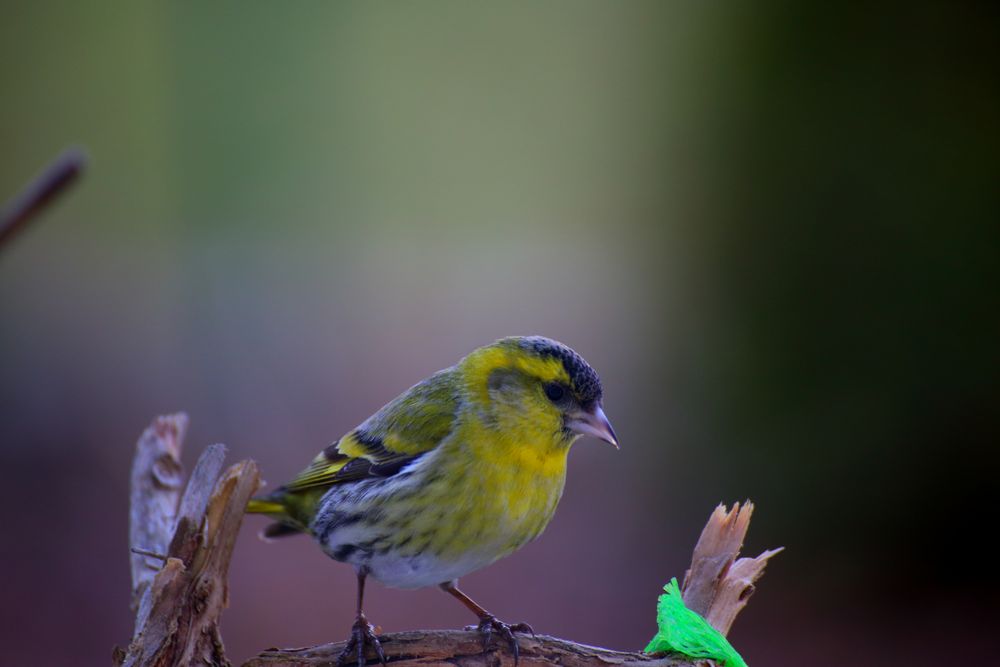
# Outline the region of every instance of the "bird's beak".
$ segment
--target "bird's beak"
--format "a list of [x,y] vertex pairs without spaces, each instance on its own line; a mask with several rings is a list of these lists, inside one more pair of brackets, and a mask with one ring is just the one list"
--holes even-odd
[[582,411],[572,416],[566,423],[567,428],[576,433],[583,435],[592,435],[618,448],[620,448],[614,431],[601,406],[597,405],[592,411]]

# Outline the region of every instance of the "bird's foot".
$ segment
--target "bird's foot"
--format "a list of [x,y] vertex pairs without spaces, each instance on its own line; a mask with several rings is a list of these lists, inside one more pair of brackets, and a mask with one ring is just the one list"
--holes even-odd
[[480,623],[476,626],[470,626],[466,629],[471,630],[475,629],[481,634],[484,653],[489,651],[492,642],[495,634],[504,638],[507,642],[513,655],[515,667],[519,660],[519,647],[515,632],[525,632],[536,635],[531,626],[525,623],[509,624],[500,621],[492,615],[488,615],[481,618]]
[[363,667],[366,663],[366,648],[370,645],[374,650],[382,665],[386,665],[387,661],[380,643],[375,633],[375,628],[369,623],[363,614],[359,614],[352,628],[351,638],[336,659],[336,667],[344,667],[352,653],[356,651],[356,663],[358,667]]

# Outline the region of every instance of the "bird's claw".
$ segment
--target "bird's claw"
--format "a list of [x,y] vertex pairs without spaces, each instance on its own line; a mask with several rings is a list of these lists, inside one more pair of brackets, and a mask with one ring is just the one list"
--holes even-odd
[[375,628],[367,620],[363,614],[358,616],[352,628],[351,638],[336,659],[336,667],[343,667],[347,662],[347,658],[356,650],[356,663],[358,667],[365,665],[367,661],[365,655],[367,645],[372,645],[382,666],[386,667],[387,661],[380,642],[375,633]]
[[525,623],[507,624],[498,620],[495,616],[490,615],[482,618],[478,626],[467,626],[469,630],[477,630],[482,636],[482,644],[484,653],[489,651],[495,633],[500,634],[507,642],[514,657],[514,666],[518,665],[519,659],[519,645],[514,632],[526,632],[535,637],[535,633],[531,626]]

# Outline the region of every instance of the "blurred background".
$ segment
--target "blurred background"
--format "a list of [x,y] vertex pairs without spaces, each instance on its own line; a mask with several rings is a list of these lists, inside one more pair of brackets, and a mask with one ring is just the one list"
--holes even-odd
[[[411,384],[503,334],[542,333],[573,345],[601,372],[621,452],[588,440],[575,446],[561,509],[543,539],[463,582],[465,590],[503,619],[530,622],[541,632],[620,649],[640,649],[653,634],[655,598],[669,577],[682,575],[699,531],[715,504],[751,498],[758,507],[746,550],[784,546],[730,637],[751,665],[939,665],[993,655],[1000,591],[990,546],[1000,435],[998,366],[1000,258],[1000,81],[996,5],[964,3],[834,6],[793,3],[565,2],[530,3],[122,4],[4,2],[0,34],[0,200],[13,194],[67,145],[82,145],[92,158],[84,180],[0,253],[0,480],[5,506],[0,637],[8,664],[103,665],[130,636],[127,524],[128,472],[135,439],[155,415],[184,409],[192,416],[185,457],[189,466],[208,443],[226,442],[232,461],[253,457],[273,485],[295,474],[318,451]],[[224,636],[234,662],[272,646],[301,646],[345,638],[353,618],[354,575],[302,537],[266,545],[255,537],[265,519],[249,518],[234,556]],[[393,591],[374,585],[366,609],[384,631],[465,625],[467,611],[438,591]]]

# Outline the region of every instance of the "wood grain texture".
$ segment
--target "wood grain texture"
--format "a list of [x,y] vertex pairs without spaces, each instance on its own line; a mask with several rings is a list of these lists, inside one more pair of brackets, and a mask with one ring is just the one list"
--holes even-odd
[[[403,632],[379,636],[389,664],[401,667],[486,667],[513,666],[513,657],[502,642],[484,654],[480,636],[477,632],[461,630]],[[696,663],[674,657],[654,657],[640,653],[612,651],[543,635],[518,634],[521,667],[552,667],[557,664],[566,667],[693,667]],[[243,667],[314,667],[331,665],[347,642],[338,642],[309,648],[291,649],[271,649],[244,663]],[[378,666],[379,662],[373,655],[369,655],[368,665]]]
[[[196,665],[228,666],[219,629],[220,614],[228,604],[228,568],[247,502],[261,484],[255,462],[245,461],[234,465],[219,477],[225,454],[223,445],[213,445],[205,450],[196,465],[178,508],[169,537],[164,561],[142,594],[137,615],[135,632],[128,648],[114,651],[114,663],[131,667],[157,667]],[[151,509],[133,509],[135,516],[149,515]]]
[[713,628],[726,635],[740,610],[745,606],[755,589],[754,584],[763,573],[769,559],[780,552],[783,548],[766,551],[755,558],[738,559],[755,505],[748,500],[742,506],[736,502],[730,511],[720,504],[712,513],[694,549],[690,568],[686,572],[682,589],[685,605],[705,618]]
[[142,597],[163,565],[163,561],[149,554],[166,554],[174,532],[174,525],[183,483],[183,470],[180,457],[188,420],[184,413],[158,417],[144,432],[137,441],[130,479],[129,547],[148,553],[130,552],[132,587],[131,610],[136,614]]

